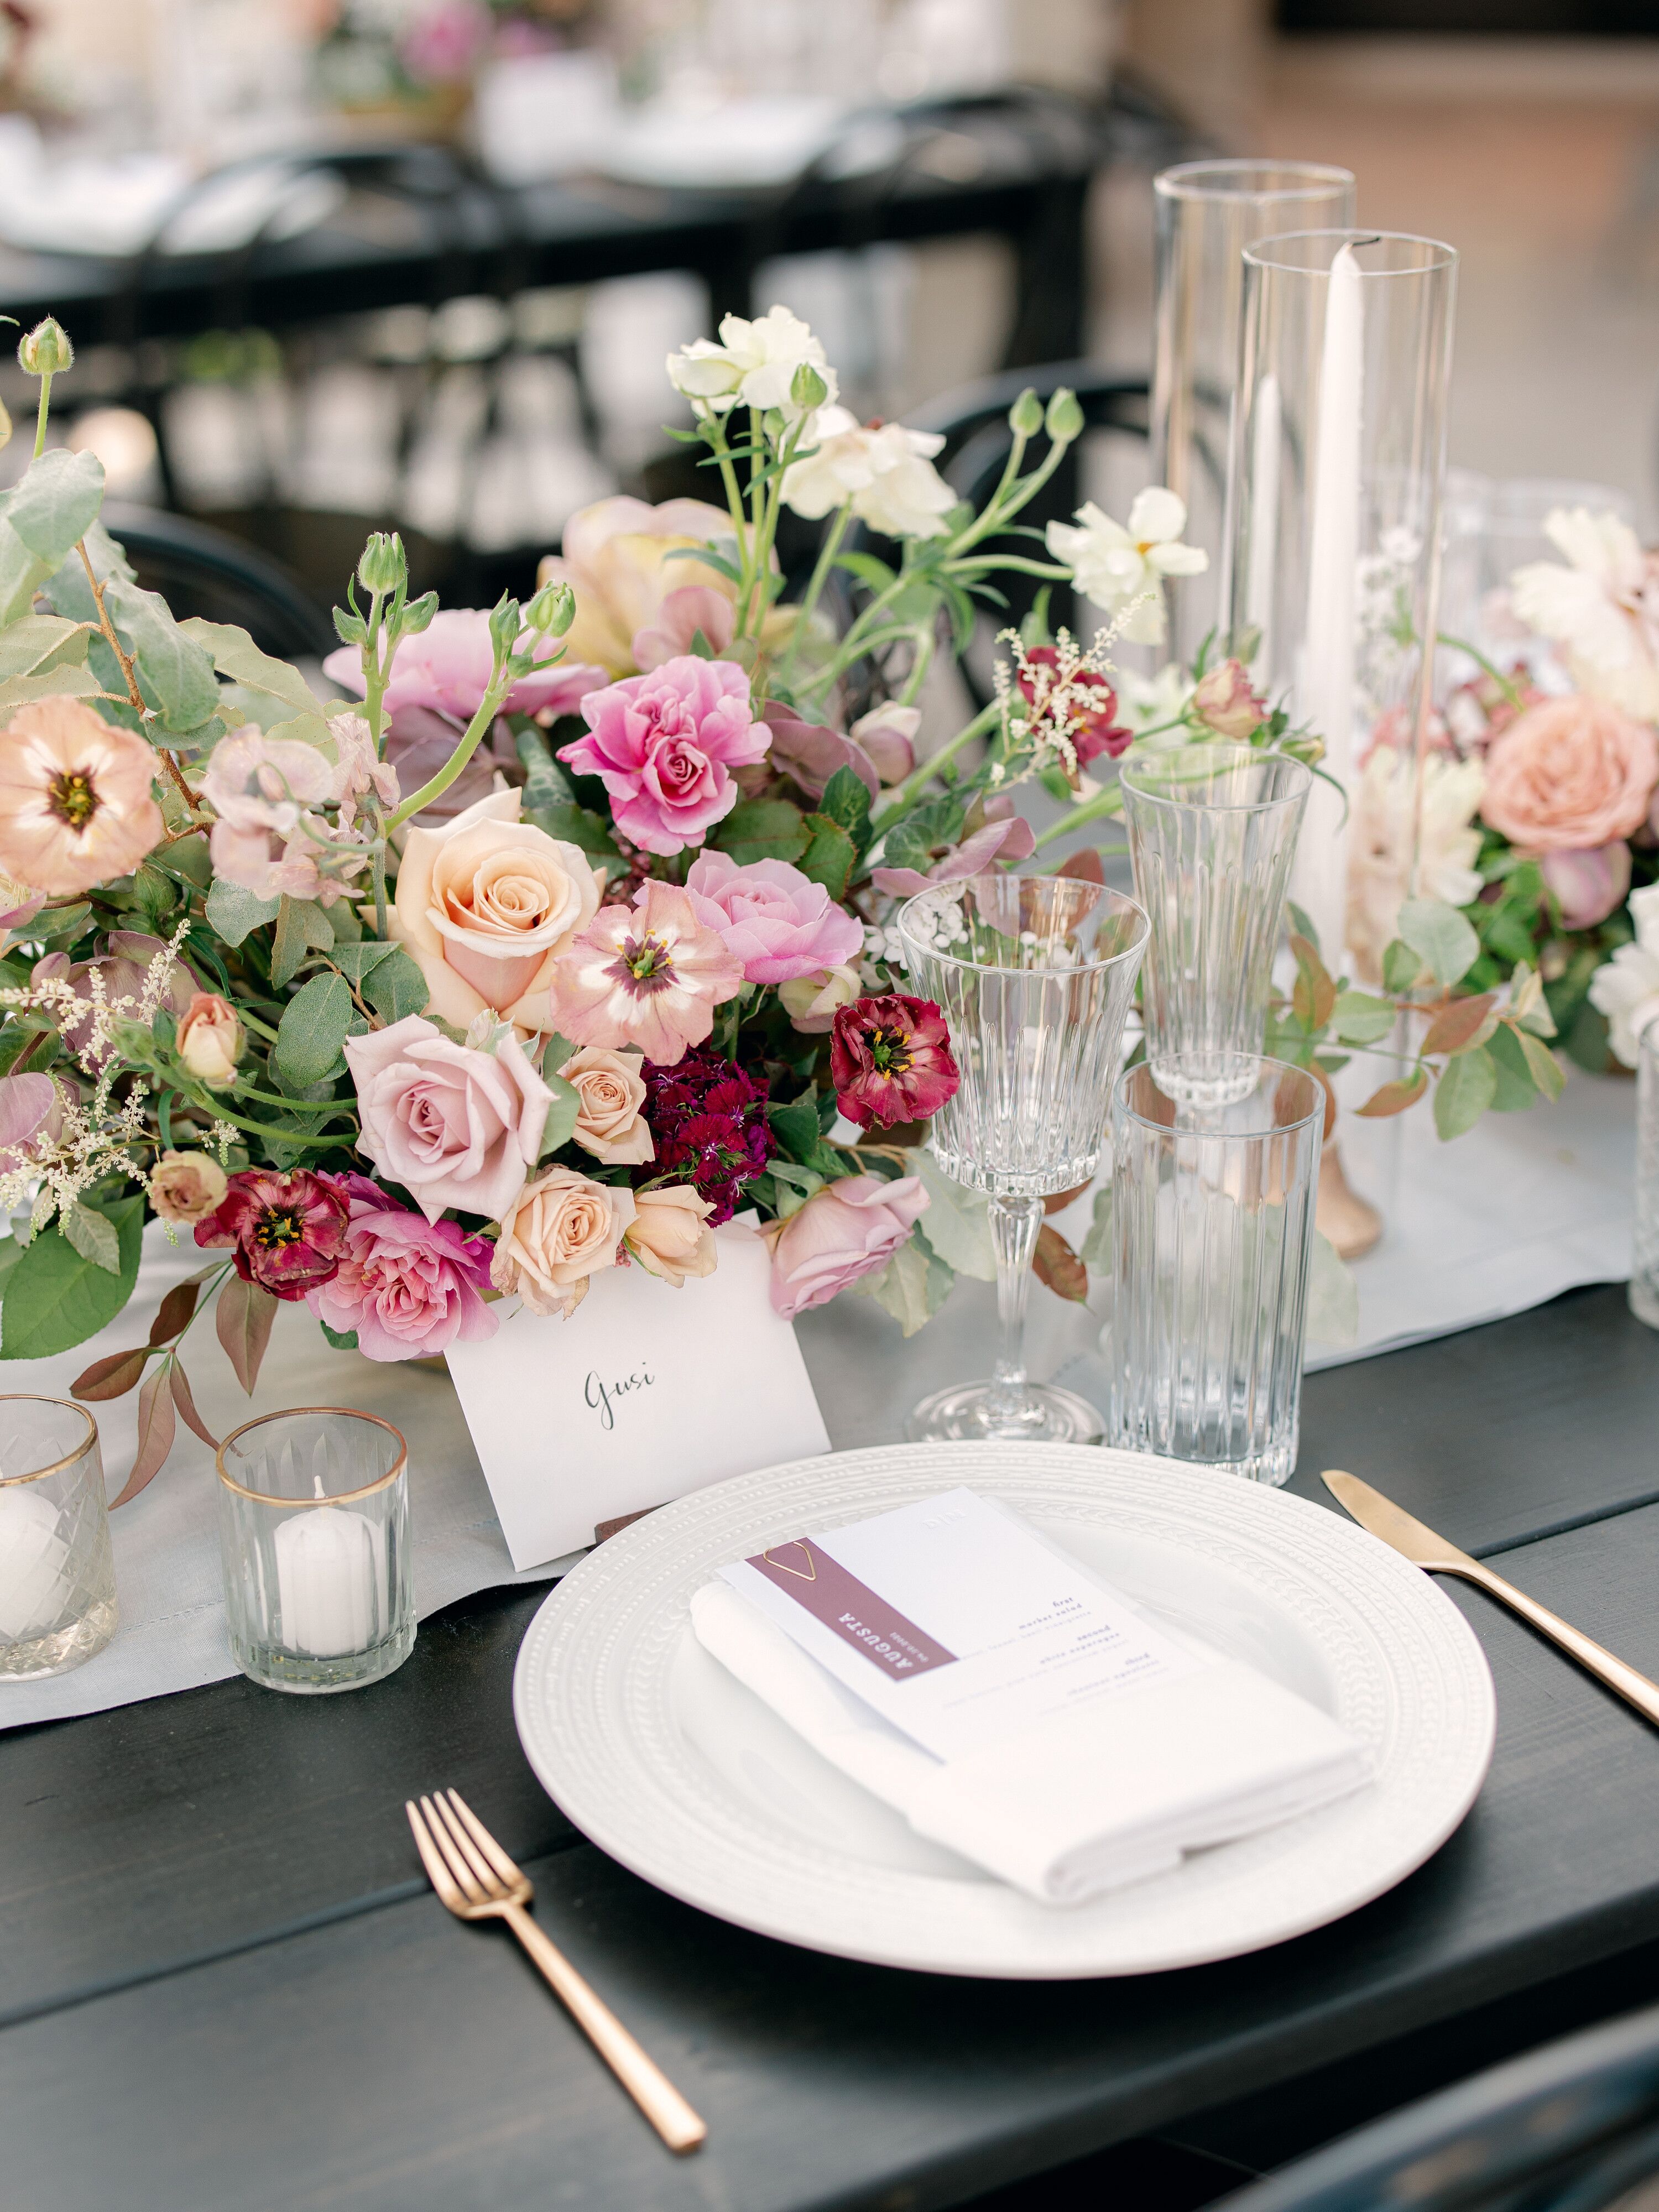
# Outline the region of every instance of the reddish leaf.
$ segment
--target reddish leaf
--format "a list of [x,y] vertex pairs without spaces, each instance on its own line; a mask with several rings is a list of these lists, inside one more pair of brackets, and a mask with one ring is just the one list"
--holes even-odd
[[1443,1007],[1432,1021],[1421,1047],[1424,1055],[1456,1054],[1485,1039],[1483,1033],[1490,1034],[1489,1015],[1496,1000],[1497,993],[1490,992],[1456,1000]]
[[1048,1194],[1042,1200],[1045,1215],[1056,1213],[1073,1202],[1091,1187],[1087,1182],[1064,1191]]
[[246,1392],[252,1395],[269,1341],[278,1302],[272,1294],[233,1273],[226,1281],[216,1304],[216,1333]]
[[1425,1070],[1419,1069],[1408,1080],[1387,1082],[1363,1105],[1355,1110],[1359,1117],[1382,1118],[1404,1111],[1422,1097],[1427,1087],[1428,1079]]
[[1291,1003],[1297,1017],[1310,1030],[1320,1030],[1330,1018],[1338,994],[1338,987],[1326,969],[1316,947],[1304,936],[1291,934],[1291,945],[1297,963],[1297,976]]
[[1088,1284],[1087,1269],[1060,1232],[1045,1222],[1040,1231],[1032,1267],[1039,1279],[1061,1297],[1079,1304],[1086,1300]]
[[174,1407],[168,1387],[169,1363],[164,1363],[147,1379],[139,1395],[138,1447],[132,1469],[120,1494],[112,1501],[112,1510],[126,1503],[143,1490],[165,1462],[177,1433]]
[[194,1433],[211,1449],[217,1450],[218,1441],[207,1428],[195,1406],[190,1386],[181,1364],[175,1358],[170,1366],[171,1395],[176,1409]]
[[151,1347],[158,1347],[169,1342],[181,1332],[193,1316],[199,1292],[196,1281],[187,1281],[169,1290],[161,1301],[156,1318],[150,1329],[149,1341]]
[[106,1356],[94,1362],[70,1384],[71,1395],[84,1401],[99,1401],[117,1398],[134,1388],[142,1379],[149,1353],[148,1347],[139,1347],[128,1352]]
[[1103,864],[1101,854],[1094,848],[1085,848],[1072,854],[1054,872],[1059,876],[1087,882],[1103,886],[1104,881]]

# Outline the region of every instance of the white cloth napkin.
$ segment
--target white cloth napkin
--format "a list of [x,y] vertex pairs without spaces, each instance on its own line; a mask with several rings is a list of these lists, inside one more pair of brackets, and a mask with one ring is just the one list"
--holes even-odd
[[1144,1685],[1048,1717],[1016,1739],[1002,1739],[948,1763],[938,1759],[882,1718],[726,1583],[715,1580],[694,1593],[690,1611],[700,1644],[830,1763],[902,1813],[918,1834],[945,1845],[1045,1905],[1070,1905],[1175,1869],[1187,1851],[1250,1835],[1337,1799],[1369,1779],[1370,1759],[1362,1744],[1327,1714],[1258,1672],[1184,1639],[1207,1663],[1174,1680]]

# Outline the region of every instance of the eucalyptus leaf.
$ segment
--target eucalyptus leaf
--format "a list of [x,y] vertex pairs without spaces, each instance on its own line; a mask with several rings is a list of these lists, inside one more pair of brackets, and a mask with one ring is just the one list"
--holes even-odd
[[1476,932],[1463,914],[1442,901],[1419,898],[1402,903],[1396,925],[1401,939],[1427,965],[1435,981],[1446,987],[1461,980],[1479,957],[1480,949]]
[[1306,1334],[1310,1340],[1335,1348],[1352,1346],[1358,1340],[1359,1318],[1358,1284],[1327,1237],[1316,1231],[1312,1240],[1307,1297]]
[[1437,1129],[1443,1140],[1449,1140],[1470,1129],[1492,1103],[1498,1088],[1497,1068],[1485,1047],[1478,1047],[1449,1060],[1434,1090],[1433,1111]]
[[928,1243],[954,1273],[988,1282],[996,1280],[995,1258],[988,1225],[988,1206],[984,1197],[947,1177],[930,1153],[924,1151],[915,1156],[916,1170],[931,1200],[923,1219]]
[[89,448],[77,453],[60,447],[51,449],[33,461],[5,503],[5,519],[20,541],[42,568],[43,580],[63,563],[98,516],[104,495],[105,473],[101,462]]
[[285,703],[295,714],[322,717],[325,709],[295,667],[260,650],[246,630],[234,625],[216,623],[192,617],[177,625],[183,635],[207,653],[216,670],[233,683],[268,695]]
[[4,1278],[0,1312],[0,1358],[38,1358],[70,1349],[106,1326],[128,1302],[136,1279],[141,1251],[144,1199],[137,1194],[110,1204],[106,1211],[118,1237],[120,1271],[113,1275],[82,1254],[56,1228],[38,1235]]
[[292,980],[309,950],[332,951],[335,933],[325,912],[318,902],[284,897],[280,902],[272,955],[271,980],[274,987],[281,990]]
[[538,1159],[545,1159],[571,1139],[580,1109],[580,1095],[574,1085],[556,1074],[546,1079],[552,1097],[544,1125]]
[[114,578],[105,588],[105,605],[113,622],[127,640],[141,693],[169,731],[188,731],[204,722],[215,712],[219,695],[213,660],[208,651],[185,633],[161,597],[124,578]]
[[205,908],[207,921],[219,938],[230,947],[240,946],[252,930],[277,920],[281,899],[261,900],[247,890],[216,876],[208,890]]
[[342,975],[331,972],[308,979],[284,1009],[270,1059],[287,1085],[296,1088],[320,1082],[336,1064],[350,1029],[354,1010],[349,988]]
[[1103,1268],[1113,1263],[1113,1192],[1111,1184],[1107,1182],[1096,1191],[1091,1225],[1079,1249],[1079,1256],[1089,1267]]
[[1388,1000],[1346,988],[1338,993],[1329,1019],[1329,1035],[1335,1042],[1361,1047],[1378,1041],[1391,1030],[1397,1018],[1394,1005]]

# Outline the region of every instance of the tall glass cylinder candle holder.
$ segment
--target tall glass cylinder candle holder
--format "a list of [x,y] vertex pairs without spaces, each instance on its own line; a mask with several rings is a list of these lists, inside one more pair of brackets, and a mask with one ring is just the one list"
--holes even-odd
[[1240,381],[1230,486],[1229,630],[1245,647],[1260,688],[1324,741],[1324,775],[1310,794],[1290,893],[1312,921],[1327,967],[1375,984],[1400,905],[1412,891],[1416,866],[1416,781],[1431,707],[1456,253],[1448,245],[1406,234],[1329,228],[1259,240],[1245,249]]
[[339,1691],[373,1682],[396,1670],[413,1647],[416,1631],[409,1541],[406,1448],[402,1435],[384,1419],[349,1409],[302,1408],[263,1417],[233,1432],[219,1447],[220,1533],[230,1649],[241,1671],[266,1686],[309,1694]]
[[1355,180],[1350,170],[1316,163],[1229,158],[1186,162],[1164,171],[1155,179],[1156,235],[1155,359],[1151,423],[1152,482],[1167,485],[1183,499],[1189,512],[1186,538],[1211,554],[1210,569],[1198,577],[1172,580],[1168,586],[1173,657],[1189,666],[1205,635],[1217,625],[1226,601],[1223,568],[1226,542],[1224,512],[1238,361],[1244,248],[1258,238],[1295,230],[1350,228],[1355,218]]
[[91,1414],[78,1404],[33,1395],[0,1396],[0,1683],[57,1674],[79,1666],[108,1644],[117,1623],[117,1602],[104,1474],[97,1426]]
[[1136,893],[1148,916],[1151,935],[1141,987],[1147,1059],[1166,1091],[1217,1103],[1249,1092],[1265,1036],[1272,964],[1279,942],[1291,866],[1313,778],[1304,763],[1244,746],[1202,744],[1152,753],[1124,763],[1120,781]]
[[914,987],[942,1009],[959,1073],[958,1088],[931,1121],[931,1146],[945,1174],[988,1198],[1002,1341],[994,1377],[938,1392],[915,1408],[907,1428],[910,1437],[1097,1442],[1101,1427],[1096,1409],[1073,1393],[1028,1380],[1023,1348],[1026,1300],[1045,1196],[1088,1183],[1101,1161],[1111,1085],[1148,929],[1142,909],[1124,896],[1074,878],[994,874],[921,892],[902,908],[896,922]]
[[1195,1106],[1165,1088],[1145,1062],[1125,1072],[1112,1101],[1114,1304],[1102,1346],[1110,1374],[1108,1441],[1120,1447],[1200,1463],[1274,1486],[1289,1479],[1297,1454],[1307,1289],[1326,1093],[1314,1075],[1285,1063],[1258,1058],[1247,1094],[1222,1105]]
[[1659,1328],[1659,1019],[1644,1028],[1638,1043],[1638,1136],[1633,1261],[1627,1299],[1632,1311],[1650,1328]]

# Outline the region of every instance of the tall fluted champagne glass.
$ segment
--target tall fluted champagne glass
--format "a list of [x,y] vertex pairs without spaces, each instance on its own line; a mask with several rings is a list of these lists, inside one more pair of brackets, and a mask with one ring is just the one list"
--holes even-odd
[[1100,1164],[1122,1033],[1149,931],[1146,915],[1133,900],[1095,884],[1059,877],[988,875],[930,889],[906,902],[897,923],[914,985],[943,1010],[962,1080],[932,1123],[932,1147],[945,1174],[987,1197],[997,1271],[1000,1346],[994,1377],[939,1391],[915,1408],[907,1427],[911,1438],[1098,1441],[1103,1428],[1096,1409],[1073,1393],[1029,1380],[1023,1348],[1027,1296],[1045,1197],[1089,1182]]

